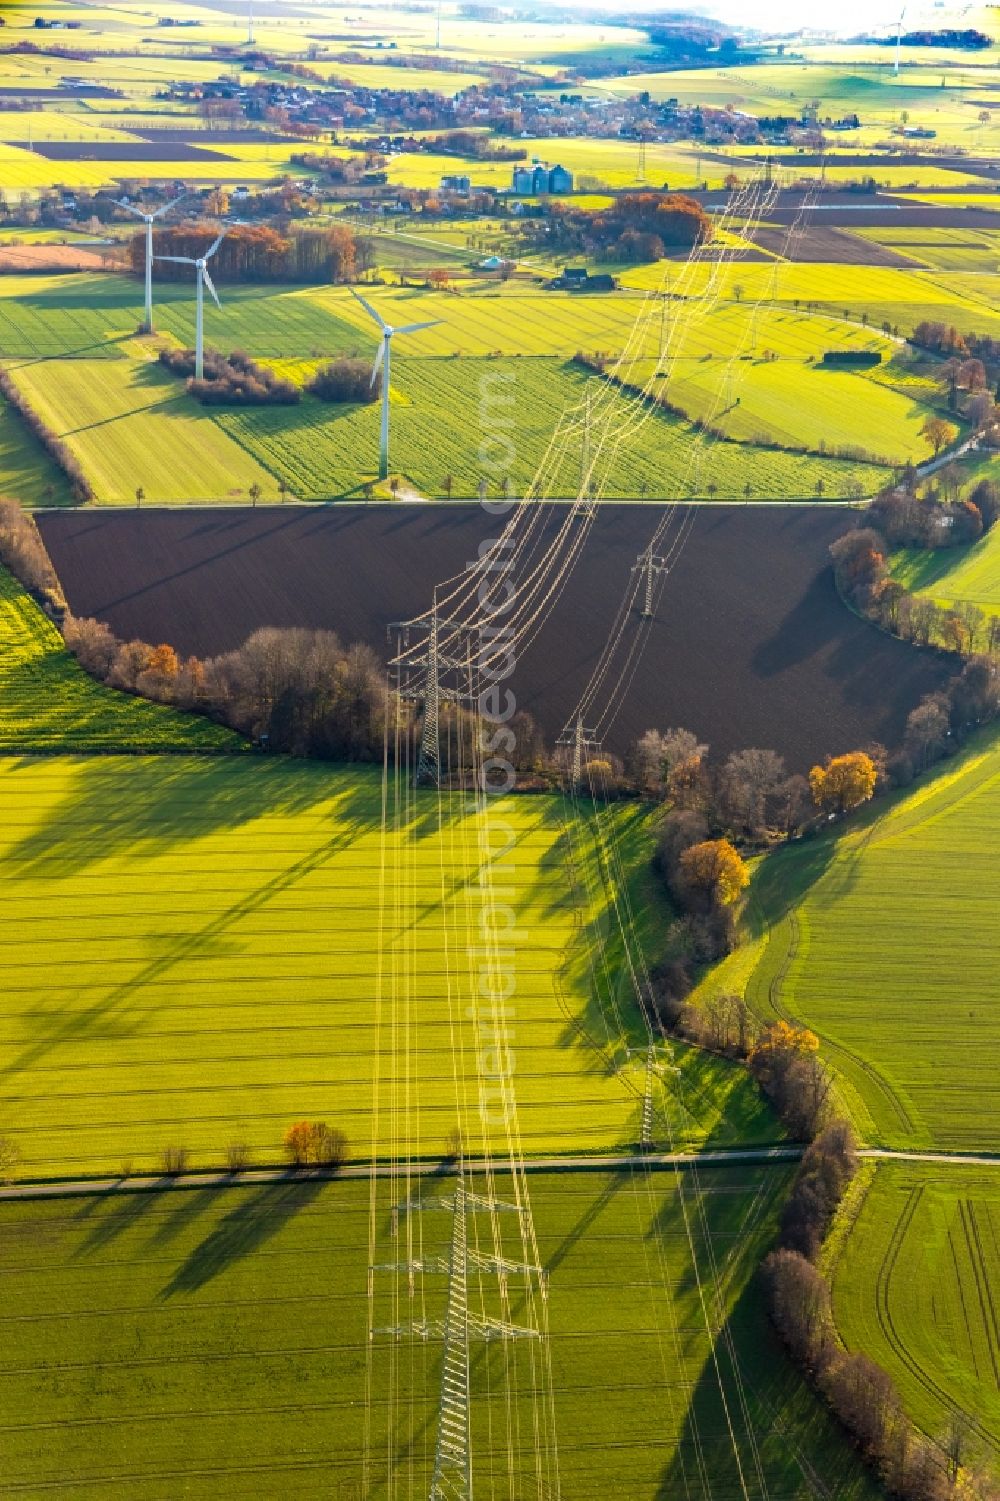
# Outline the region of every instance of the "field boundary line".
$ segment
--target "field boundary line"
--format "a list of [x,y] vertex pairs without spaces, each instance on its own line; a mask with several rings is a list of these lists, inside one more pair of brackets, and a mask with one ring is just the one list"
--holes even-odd
[[[347,1181],[370,1177],[374,1165],[358,1161],[334,1171],[304,1171],[283,1167],[252,1169],[234,1173],[228,1171],[90,1179],[52,1179],[0,1187],[0,1203],[34,1199],[209,1188],[235,1188],[259,1185]],[[637,1169],[666,1171],[709,1166],[746,1165],[781,1165],[801,1159],[807,1148],[801,1144],[781,1145],[683,1152],[582,1155],[552,1155],[524,1160],[524,1171],[543,1173],[612,1172]],[[858,1156],[867,1160],[904,1161],[940,1165],[1000,1167],[1000,1153],[954,1153],[861,1147]],[[411,1170],[415,1175],[431,1178],[453,1177],[460,1170],[454,1161],[429,1160],[413,1162]],[[392,1176],[391,1163],[375,1163],[376,1176]],[[483,1171],[483,1161],[467,1159],[466,1169],[473,1172]]]
[[[196,1189],[208,1187],[228,1188],[277,1183],[301,1184],[369,1179],[374,1168],[370,1162],[355,1162],[334,1171],[304,1171],[285,1167],[252,1169],[234,1173],[228,1171],[93,1179],[53,1179],[0,1187],[0,1202],[72,1196]],[[587,1156],[559,1155],[525,1159],[524,1170],[536,1172],[603,1172],[626,1171],[639,1167],[666,1170],[707,1165],[780,1164],[800,1159],[805,1149],[802,1145],[779,1145],[701,1152],[614,1154]],[[460,1169],[456,1161],[429,1160],[412,1162],[411,1172],[422,1177],[441,1178],[456,1176]],[[392,1177],[392,1163],[375,1163],[376,1176]],[[466,1171],[479,1172],[484,1169],[485,1159],[466,1160]]]

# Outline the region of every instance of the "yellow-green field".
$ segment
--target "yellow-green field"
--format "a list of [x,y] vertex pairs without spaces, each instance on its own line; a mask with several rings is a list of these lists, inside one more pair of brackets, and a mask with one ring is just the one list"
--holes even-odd
[[[235,1136],[265,1160],[279,1159],[283,1131],[298,1118],[337,1119],[361,1155],[371,1142],[372,1087],[384,1093],[381,1131],[390,1131],[389,1094],[406,1079],[413,1108],[405,1127],[413,1155],[440,1156],[456,1123],[448,1005],[461,1017],[476,998],[473,947],[480,909],[478,825],[456,793],[440,814],[433,794],[420,795],[386,835],[384,888],[380,776],[375,771],[273,760],[178,757],[0,762],[0,793],[5,813],[0,839],[4,1077],[0,1089],[0,1130],[21,1144],[25,1175],[116,1171],[125,1157],[151,1170],[168,1144],[181,1143],[198,1165],[218,1165]],[[611,919],[599,879],[582,885],[595,855],[592,821],[573,822],[558,798],[522,798],[504,813],[516,837],[514,896],[518,916],[517,1091],[524,1150],[588,1152],[636,1141],[640,1133],[646,1052],[629,1062],[621,1017],[636,1019],[623,978],[594,993],[588,946]],[[742,1069],[681,1048],[678,1075],[658,1086],[657,1117],[677,1141],[774,1139],[777,1130]],[[640,810],[626,809],[618,831],[651,942],[661,908],[647,861],[650,847]],[[407,1005],[414,1050],[397,1057],[391,1038]],[[475,1079],[475,1037],[463,1026],[460,1065]],[[568,884],[560,851],[573,846],[581,887]]]
[[186,498],[190,500],[246,500],[250,486],[259,485],[274,497],[277,489],[270,474],[204,414],[204,409],[184,392],[183,385],[153,362],[141,359],[101,360],[82,359],[69,362],[43,362],[19,368],[14,379],[42,418],[74,452],[100,499],[114,503],[134,503],[136,488],[142,488],[148,501]]
[[787,1017],[818,1032],[826,1059],[838,1073],[843,1100],[867,1140],[896,1148],[993,1149],[1000,1114],[1000,1089],[994,1064],[1000,1037],[1000,929],[993,918],[1000,895],[1000,872],[995,855],[1000,832],[1000,757],[997,732],[991,731],[955,760],[936,769],[909,791],[873,808],[838,835],[834,831],[772,855],[758,870],[751,888],[751,930],[766,940],[746,991],[762,1018]]

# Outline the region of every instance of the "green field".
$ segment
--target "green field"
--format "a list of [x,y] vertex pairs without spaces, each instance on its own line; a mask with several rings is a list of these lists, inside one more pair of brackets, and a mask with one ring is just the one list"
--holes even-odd
[[895,1163],[881,1163],[835,1272],[834,1303],[836,1322],[849,1347],[862,1349],[891,1372],[914,1420],[934,1438],[943,1438],[955,1409],[969,1415],[968,1458],[994,1468],[1000,1460],[1000,1332],[996,1303],[1000,1274],[1000,1171],[995,1167]]
[[[128,1495],[129,1501],[278,1495],[358,1498],[366,1405],[368,1183],[348,1181],[0,1205],[0,1272],[7,1295],[0,1313],[0,1405],[4,1413],[4,1487],[17,1494]],[[828,1501],[872,1501],[877,1493],[775,1343],[747,1284],[772,1232],[786,1173],[746,1169],[689,1175],[533,1175],[529,1181],[541,1261],[550,1270],[548,1303],[561,1494],[576,1501],[601,1501],[613,1493],[637,1501],[679,1495],[726,1501],[741,1495],[736,1458],[749,1482],[786,1501],[809,1501],[821,1473]],[[384,1498],[387,1439],[396,1462],[394,1497],[426,1495],[434,1450],[440,1358],[436,1344],[377,1339],[371,1348],[371,1499]],[[519,1495],[535,1494],[531,1390],[538,1380],[530,1341],[473,1346],[471,1388],[475,1495],[486,1501],[508,1498],[508,1423],[521,1424],[511,1443]],[[441,1307],[443,1278],[419,1277],[415,1302],[432,1317]],[[703,1272],[704,1309],[691,1271],[687,1224],[701,1260],[711,1254],[719,1273]],[[448,1228],[445,1215],[423,1215],[431,1250]],[[705,1330],[705,1312],[718,1338],[718,1373]],[[478,1285],[469,1291],[474,1312],[488,1296]],[[491,1237],[487,1216],[475,1215],[480,1234]],[[375,1296],[374,1322],[390,1313]],[[512,1287],[515,1318],[524,1294]]]
[[954,760],[925,777],[913,791],[876,806],[840,834],[830,833],[778,852],[762,864],[752,883],[751,927],[765,942],[746,989],[748,997],[764,1020],[787,1015],[819,1033],[824,1055],[838,1073],[843,1099],[863,1136],[871,1142],[900,1148],[989,1149],[995,1144],[1000,1108],[995,1060],[1000,1034],[1000,932],[994,917],[1000,892],[995,851],[1000,833],[1000,768],[995,731]]
[[[511,397],[502,414],[516,421],[511,483],[522,488],[532,479],[564,414],[574,409],[578,435],[589,388],[594,394],[594,444],[600,443],[599,472],[607,495],[643,499],[674,493],[742,499],[749,483],[752,498],[809,498],[820,484],[827,499],[875,492],[886,471],[866,462],[763,449],[697,434],[688,423],[609,388],[572,362],[554,358],[419,358],[398,354],[393,364],[392,464],[424,494],[443,495],[445,475],[452,474],[454,495],[475,496],[481,476],[477,451],[491,430],[490,393]],[[377,406],[332,406],[307,396],[294,407],[205,408],[186,395],[182,383],[158,366],[140,341],[125,341],[128,357],[38,361],[11,367],[13,378],[37,411],[78,457],[100,503],[130,504],[141,486],[147,501],[245,500],[253,483],[273,502],[282,480],[299,500],[325,499],[355,492],[377,465],[379,410]],[[575,495],[580,479],[580,441],[570,436],[550,464],[543,494]],[[906,421],[914,404],[879,388],[870,401],[874,410],[897,408]],[[315,369],[315,361],[275,361],[282,373],[302,381]],[[799,441],[837,442],[829,429],[802,427]],[[733,386],[740,392],[746,368],[752,379],[759,367],[736,366]]]
[[[379,954],[408,956],[422,1031],[413,1064],[422,1102],[410,1136],[413,1153],[440,1154],[455,1121],[443,976],[449,942],[462,954],[477,917],[472,895],[478,862],[474,820],[447,803],[439,833],[433,796],[421,796],[387,844],[391,881],[380,928],[381,778],[374,772],[276,760],[107,758],[0,763],[3,990],[8,999],[0,1025],[6,1064],[0,1096],[0,1130],[21,1142],[26,1174],[115,1171],[126,1156],[151,1169],[166,1146],[179,1141],[199,1164],[218,1164],[233,1136],[245,1137],[258,1157],[274,1161],[287,1123],[300,1117],[337,1119],[361,1155],[370,1145],[373,1071],[403,979],[380,969]],[[524,798],[506,814],[517,833],[517,909],[521,929],[517,1085],[525,1150],[592,1150],[638,1140],[646,1056],[631,1064],[624,1049],[645,1039],[622,979],[595,992],[587,964],[591,943],[611,920],[598,883],[568,889],[558,851],[576,843],[581,871],[594,867],[593,829],[566,824],[559,798]],[[682,1049],[678,1087],[662,1099],[663,1127],[682,1139],[774,1139],[775,1128],[743,1070]],[[625,809],[620,830],[652,943],[659,910],[642,816]],[[473,982],[459,971],[458,994]]]
[[994,529],[972,547],[939,551],[913,551],[896,553],[892,561],[892,574],[911,591],[930,597],[942,604],[968,602],[992,614],[1000,613],[1000,534]]
[[[576,435],[580,433],[589,377],[579,366],[558,360],[417,360],[397,356],[393,364],[392,463],[426,495],[442,495],[445,474],[454,476],[454,495],[475,496],[480,478],[477,454],[481,437],[489,437],[488,419],[477,404],[469,405],[469,392],[482,393],[489,381],[507,381],[517,430],[510,478],[516,490],[530,481],[564,412],[573,408]],[[760,449],[697,435],[689,424],[604,387],[594,410],[594,442],[600,436],[602,494],[638,499],[675,494],[742,499],[749,483],[753,498],[810,498],[821,480],[827,499],[878,489],[886,472],[866,463]],[[376,406],[334,408],[307,397],[299,407],[221,411],[213,421],[302,499],[324,498],[355,489],[361,475],[374,473],[377,461],[379,416]],[[561,497],[576,493],[580,482],[579,436],[565,442],[542,493]],[[603,383],[593,381],[595,398]]]
[[183,500],[246,500],[250,487],[257,483],[270,499],[277,499],[276,484],[270,473],[228,436],[184,390],[183,384],[155,363],[143,359],[46,361],[19,367],[13,376],[35,409],[78,458],[99,500],[110,503],[135,503],[136,488],[143,488],[146,501]]
[[720,363],[682,364],[660,387],[671,401],[692,418],[711,422],[727,437],[747,443],[774,443],[820,451],[860,450],[888,466],[926,461],[932,450],[920,432],[929,412],[926,404],[877,380],[807,361],[759,359],[734,371]]
[[[659,389],[691,418],[719,428],[734,444],[697,437],[684,421],[651,412],[625,444],[627,400],[606,390],[602,402],[616,410],[606,493],[633,499],[675,492],[742,499],[747,483],[756,498],[846,497],[879,489],[886,465],[926,456],[920,431],[930,403],[940,398],[935,384],[899,345],[875,329],[796,305],[791,293],[816,291],[815,267],[742,266],[743,282],[724,269],[711,281],[707,268],[655,268],[672,295],[652,304],[639,292],[587,297],[511,287],[465,294],[384,287],[370,294],[389,321],[439,323],[401,344],[394,365],[394,464],[422,494],[440,495],[445,474],[453,475],[455,495],[475,495],[480,477],[468,393],[500,379],[513,394],[518,433],[512,483],[528,484],[564,411],[585,404],[585,373],[567,361],[577,351],[611,353],[630,347],[635,382],[666,376]],[[255,482],[273,500],[280,480],[302,500],[352,493],[376,465],[378,413],[374,408],[330,408],[307,397],[298,408],[202,409],[154,363],[150,344],[130,337],[140,317],[137,284],[112,275],[8,277],[0,281],[0,329],[13,376],[39,413],[75,450],[100,502],[128,503],[140,484],[151,501],[240,498]],[[345,288],[223,287],[224,311],[207,310],[207,340],[225,348],[242,347],[302,382],[323,356],[372,353],[371,321]],[[190,289],[168,283],[156,289],[156,322],[162,333],[187,346],[194,338]],[[877,349],[885,363],[871,375],[822,370],[814,364],[827,349]],[[547,494],[576,493],[576,456],[563,465]],[[700,285],[710,292],[694,316],[682,293]],[[828,458],[841,449],[870,455],[872,462]],[[787,271],[811,273],[786,287]],[[774,299],[756,307],[754,295]]]
[[102,686],[86,675],[63,645],[59,632],[5,569],[0,570],[0,752],[50,752],[54,750],[238,750],[245,744],[239,737],[199,716],[191,715]]
[[10,407],[4,398],[0,396],[0,494],[12,496],[29,505],[53,505],[68,504],[71,499],[70,486],[63,473],[49,457],[39,441],[30,431],[17,412]]

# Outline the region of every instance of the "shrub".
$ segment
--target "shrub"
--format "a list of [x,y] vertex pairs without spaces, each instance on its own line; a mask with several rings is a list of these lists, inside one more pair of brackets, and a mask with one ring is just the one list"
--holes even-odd
[[303,1120],[295,1123],[287,1129],[284,1139],[284,1148],[294,1165],[301,1166],[312,1164],[336,1168],[344,1161],[348,1153],[348,1144],[345,1134],[337,1128],[331,1128],[324,1122],[311,1122]]
[[181,1174],[186,1170],[188,1159],[188,1153],[185,1147],[178,1145],[170,1145],[165,1148],[162,1154],[161,1163],[164,1174],[174,1176]]
[[167,348],[160,351],[159,361],[174,374],[187,377],[187,391],[204,405],[293,405],[301,401],[301,392],[294,383],[280,378],[269,368],[258,365],[243,351],[233,351],[227,358],[214,350],[205,351],[203,363],[203,379],[195,378],[196,351],[190,349],[180,350]]
[[322,400],[333,403],[352,403],[369,404],[380,398],[382,390],[383,371],[379,371],[373,383],[371,366],[365,360],[343,357],[335,360],[318,370],[306,388],[310,393]]
[[229,1171],[234,1173],[243,1170],[248,1164],[250,1160],[250,1148],[246,1142],[239,1140],[234,1140],[227,1145],[225,1155],[226,1164]]

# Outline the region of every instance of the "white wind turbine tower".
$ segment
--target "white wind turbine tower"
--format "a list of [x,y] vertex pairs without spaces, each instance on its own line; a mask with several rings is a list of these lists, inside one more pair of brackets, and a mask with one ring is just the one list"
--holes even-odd
[[152,305],[152,282],[153,240],[152,227],[155,220],[166,214],[168,210],[180,202],[185,194],[177,198],[151,213],[147,213],[126,201],[120,199],[118,206],[142,219],[146,227],[145,264],[145,319],[140,332],[147,334],[153,333]]
[[371,384],[375,386],[380,370],[383,376],[379,473],[379,480],[388,479],[389,469],[389,431],[391,352],[391,340],[397,334],[409,334],[437,326],[442,320],[435,320],[394,327],[388,324],[368,301],[358,293],[353,294],[380,328],[382,336],[372,373]]
[[203,323],[204,289],[206,284],[217,307],[222,310],[213,282],[207,268],[207,262],[214,256],[228,231],[224,228],[209,249],[202,257],[194,258],[183,256],[160,256],[155,258],[165,261],[182,264],[193,265],[196,269],[196,331],[195,354],[195,379],[203,378]]
[[906,12],[906,7],[904,6],[900,13],[897,23],[897,41],[895,61],[895,74],[898,78],[900,72],[901,52],[901,41],[902,27]]

